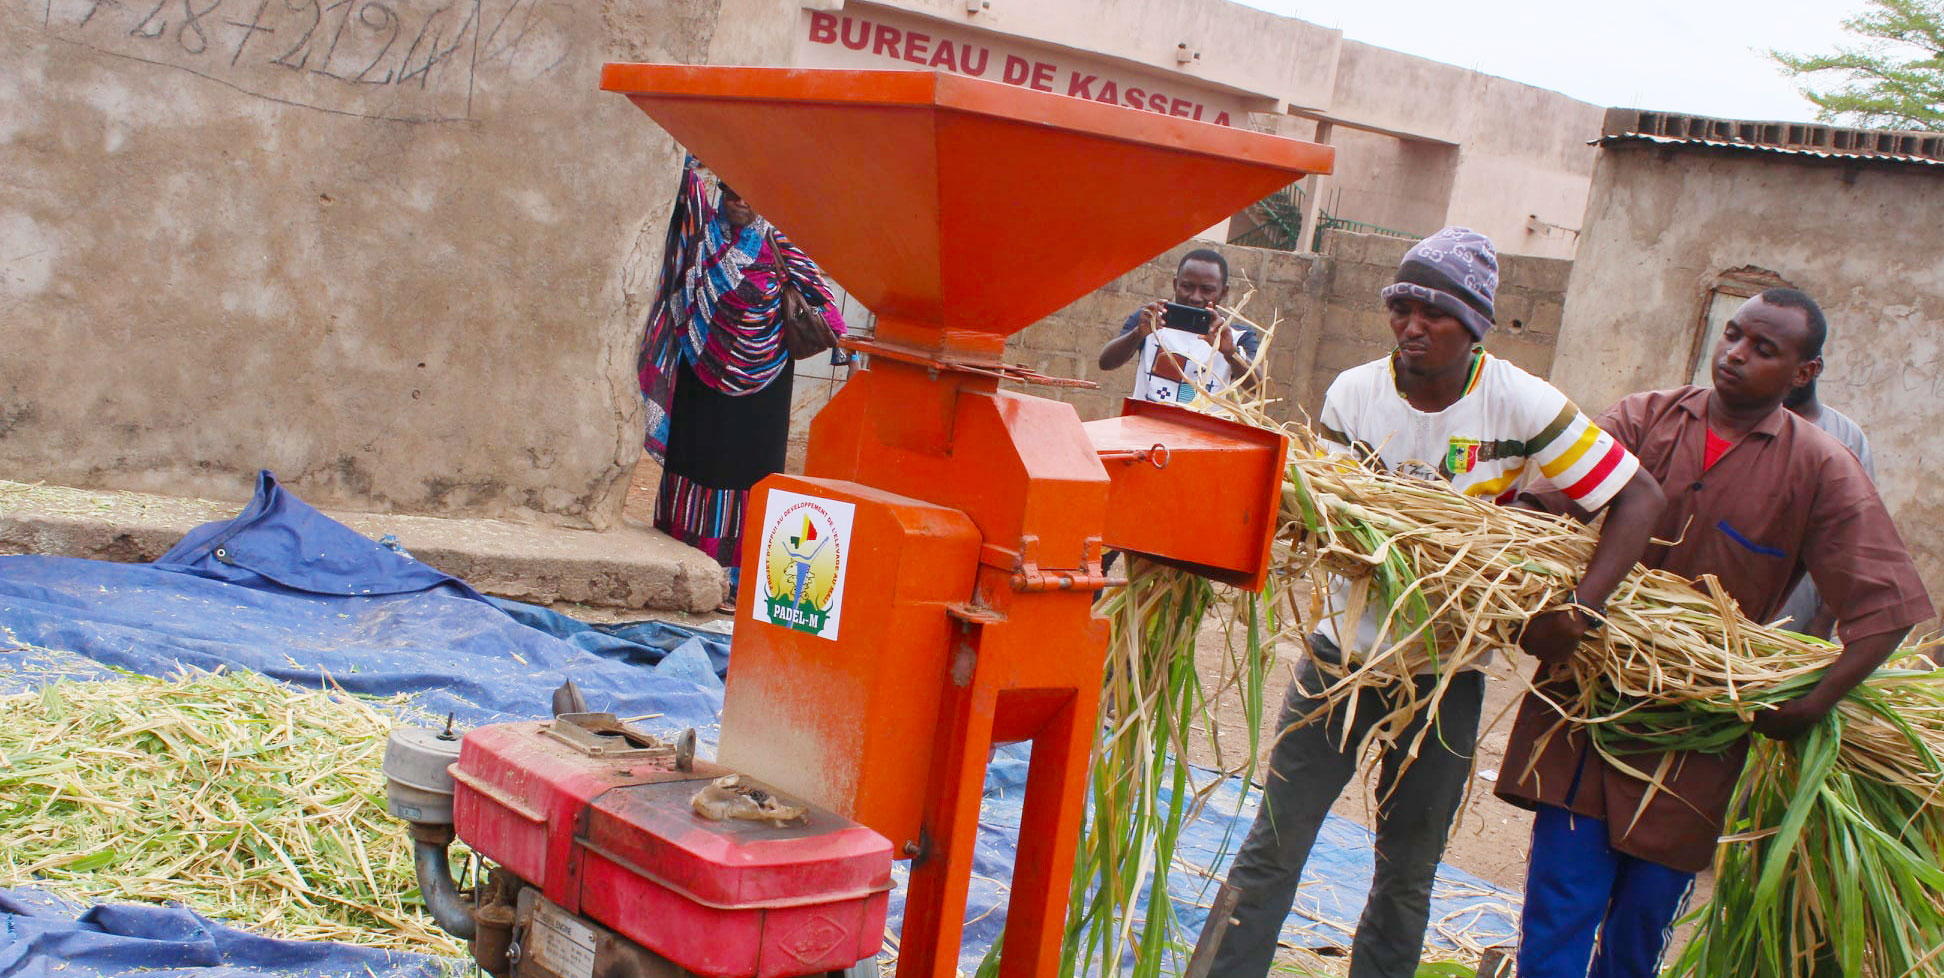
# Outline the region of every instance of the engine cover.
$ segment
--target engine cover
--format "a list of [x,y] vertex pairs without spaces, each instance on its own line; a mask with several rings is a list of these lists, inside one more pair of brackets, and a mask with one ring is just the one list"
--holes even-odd
[[689,802],[710,780],[732,772],[701,761],[679,770],[672,751],[602,715],[572,715],[555,720],[491,725],[467,733],[454,766],[454,821],[458,836],[476,851],[533,886],[565,914],[583,916],[699,975],[715,978],[781,978],[841,969],[876,953],[883,940],[892,858],[890,842],[871,830],[816,806],[789,823],[703,819]]

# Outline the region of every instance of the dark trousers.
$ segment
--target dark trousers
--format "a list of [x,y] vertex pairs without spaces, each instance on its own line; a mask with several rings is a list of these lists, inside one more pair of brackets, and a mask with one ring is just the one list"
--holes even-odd
[[1517,968],[1520,978],[1648,978],[1657,975],[1673,924],[1696,876],[1612,850],[1605,821],[1542,805],[1536,812],[1523,913]]
[[[1433,718],[1423,710],[1381,759],[1375,871],[1371,890],[1353,942],[1350,978],[1412,978],[1419,964],[1434,878],[1454,815],[1464,796],[1482,707],[1484,673],[1472,671],[1454,676]],[[1230,871],[1228,882],[1240,892],[1239,904],[1209,973],[1227,978],[1256,978],[1267,974],[1313,843],[1329,810],[1357,769],[1356,749],[1363,735],[1393,707],[1389,697],[1370,689],[1357,694],[1355,718],[1346,734],[1342,708],[1325,720],[1292,731],[1286,728],[1324,706],[1318,695],[1327,684],[1313,661],[1305,660],[1298,669],[1281,713],[1282,732],[1272,749],[1261,809]],[[1321,635],[1311,638],[1312,656],[1336,663],[1341,653]],[[1405,754],[1428,720],[1435,724],[1412,761]],[[1436,683],[1430,676],[1415,680],[1419,697],[1428,697]]]

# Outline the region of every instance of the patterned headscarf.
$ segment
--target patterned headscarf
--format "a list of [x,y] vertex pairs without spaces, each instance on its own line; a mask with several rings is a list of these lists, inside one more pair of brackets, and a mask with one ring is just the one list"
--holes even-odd
[[840,312],[815,263],[760,215],[741,229],[732,229],[720,213],[722,190],[715,176],[691,156],[687,158],[665,245],[663,274],[648,316],[638,363],[638,378],[648,413],[644,446],[657,461],[665,457],[669,426],[668,411],[681,362],[688,362],[698,379],[724,394],[739,396],[762,390],[781,373],[790,356],[782,338],[783,286],[787,280],[839,336],[846,332]]

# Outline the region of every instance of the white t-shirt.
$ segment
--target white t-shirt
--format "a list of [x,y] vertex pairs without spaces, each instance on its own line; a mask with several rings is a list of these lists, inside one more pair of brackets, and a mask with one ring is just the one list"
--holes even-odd
[[[1596,425],[1552,385],[1499,358],[1481,352],[1462,397],[1441,412],[1429,413],[1416,409],[1398,392],[1390,356],[1343,371],[1327,390],[1319,427],[1328,450],[1374,460],[1389,472],[1425,479],[1443,479],[1464,494],[1507,504],[1522,489],[1542,478],[1591,513],[1606,505],[1632,477],[1640,464],[1626,449]],[[1332,577],[1322,632],[1346,652],[1359,653],[1373,649],[1387,611],[1372,593],[1352,641],[1344,642],[1338,619],[1350,604],[1351,582]],[[1395,622],[1392,633],[1406,631],[1402,622]]]
[[[1132,392],[1134,399],[1188,405],[1197,400],[1202,392],[1221,389],[1231,382],[1231,369],[1226,357],[1204,336],[1178,329],[1160,328],[1153,331],[1142,346]],[[1239,343],[1243,333],[1242,329],[1229,327]]]

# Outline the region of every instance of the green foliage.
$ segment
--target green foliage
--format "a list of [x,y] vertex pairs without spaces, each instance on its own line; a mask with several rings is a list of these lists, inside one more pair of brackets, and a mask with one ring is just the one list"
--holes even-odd
[[1831,88],[1804,84],[1802,94],[1820,107],[1820,120],[1875,128],[1944,131],[1944,0],[1869,0],[1869,10],[1844,21],[1845,29],[1862,39],[1861,45],[1841,47],[1832,54],[1796,55],[1772,50],[1769,55],[1793,76],[1836,80]]
[[[1728,825],[1731,840],[1717,855],[1714,898],[1693,916],[1696,932],[1672,970],[1671,975],[1771,978],[1830,974],[1892,976],[1936,974],[1937,957],[1944,946],[1944,871],[1937,868],[1944,838],[1924,794],[1842,765],[1839,752],[1855,718],[1870,712],[1900,724],[1904,714],[1872,686],[1855,690],[1846,706],[1796,743],[1758,739],[1739,786],[1742,803]],[[1933,748],[1916,727],[1905,727],[1912,751],[1935,761]],[[1911,688],[1933,690],[1934,674],[1923,674]]]
[[[1218,703],[1233,695],[1246,719],[1246,737],[1232,764],[1223,762],[1220,741],[1213,741],[1222,774],[1240,774],[1245,786],[1257,760],[1266,686],[1273,663],[1274,614],[1253,595],[1220,594],[1208,580],[1129,556],[1129,586],[1109,592],[1096,609],[1111,620],[1112,635],[1101,702],[1101,726],[1089,770],[1090,801],[1073,882],[1061,975],[1115,974],[1135,978],[1159,978],[1184,969],[1194,938],[1176,919],[1167,883],[1177,874],[1174,855],[1180,834],[1224,778],[1197,782],[1191,775],[1191,744],[1219,729]],[[1205,678],[1195,666],[1199,627],[1217,605],[1225,605],[1225,656],[1217,677]]]

